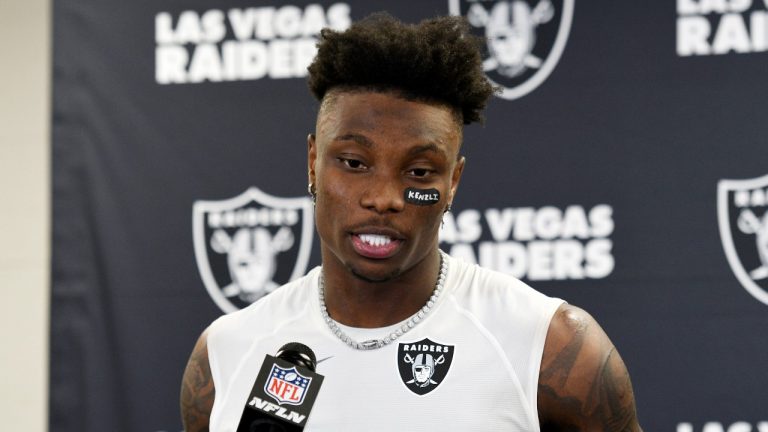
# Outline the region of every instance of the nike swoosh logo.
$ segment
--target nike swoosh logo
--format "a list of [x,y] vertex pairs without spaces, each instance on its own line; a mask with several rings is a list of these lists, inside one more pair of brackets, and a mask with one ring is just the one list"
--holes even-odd
[[330,356],[325,358],[324,358],[317,361],[316,364],[318,364],[334,357],[335,356]]

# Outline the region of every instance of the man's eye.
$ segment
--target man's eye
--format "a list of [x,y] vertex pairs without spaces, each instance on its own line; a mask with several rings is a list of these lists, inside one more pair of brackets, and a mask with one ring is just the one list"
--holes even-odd
[[424,168],[415,168],[410,170],[409,169],[409,174],[416,177],[424,177],[430,174],[432,172],[428,169]]
[[340,161],[350,168],[355,170],[364,169],[366,168],[365,164],[363,164],[360,160],[345,158],[341,158],[341,157],[337,159]]

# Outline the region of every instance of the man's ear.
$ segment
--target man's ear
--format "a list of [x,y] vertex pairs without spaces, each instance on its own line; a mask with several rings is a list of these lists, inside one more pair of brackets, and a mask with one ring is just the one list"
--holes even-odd
[[460,156],[455,166],[452,174],[450,191],[448,199],[448,203],[451,204],[454,200],[464,167],[466,160],[464,156]]
[[317,155],[317,147],[315,138],[315,134],[310,133],[307,138],[308,154],[308,184],[315,184],[315,163]]

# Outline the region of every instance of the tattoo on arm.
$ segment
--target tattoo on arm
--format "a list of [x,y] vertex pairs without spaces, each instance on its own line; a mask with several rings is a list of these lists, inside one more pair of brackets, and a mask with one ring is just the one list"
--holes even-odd
[[635,431],[633,427],[637,422],[631,384],[627,370],[613,346],[612,346],[598,372],[587,400],[587,406],[594,406],[599,420],[599,424],[609,431]]
[[568,431],[641,432],[636,413],[634,397],[628,371],[615,348],[597,323],[582,310],[568,306],[559,311],[548,336],[539,379],[538,400],[542,431]]
[[185,370],[181,389],[180,404],[183,424],[185,432],[209,432],[209,419],[214,399],[215,392],[208,359],[206,337],[205,332],[198,341],[190,357]]

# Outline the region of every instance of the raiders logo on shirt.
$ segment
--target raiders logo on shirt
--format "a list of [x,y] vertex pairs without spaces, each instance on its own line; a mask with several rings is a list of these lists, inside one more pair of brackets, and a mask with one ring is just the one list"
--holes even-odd
[[452,361],[455,346],[436,343],[426,338],[420,341],[399,343],[397,363],[402,381],[407,388],[417,395],[425,395],[439,386],[446,377]]

